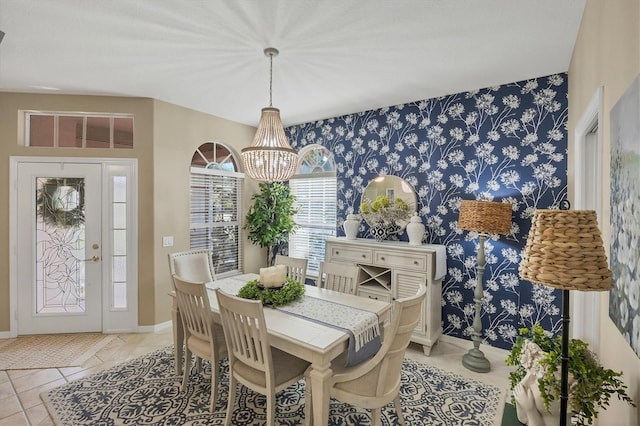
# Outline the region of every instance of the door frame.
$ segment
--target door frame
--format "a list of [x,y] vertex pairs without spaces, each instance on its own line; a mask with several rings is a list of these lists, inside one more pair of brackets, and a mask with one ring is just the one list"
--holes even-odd
[[103,206],[108,206],[112,201],[112,188],[110,176],[127,176],[127,235],[131,237],[127,239],[127,308],[112,308],[111,303],[112,298],[111,283],[112,268],[111,257],[111,240],[112,208],[104,208],[101,216],[102,238],[102,288],[101,295],[102,333],[138,332],[138,327],[138,184],[137,159],[126,158],[60,157],[10,156],[10,176],[9,225],[10,284],[9,286],[10,328],[8,337],[16,337],[18,332],[18,310],[17,257],[17,217],[18,164],[23,163],[73,163],[98,164],[102,165],[101,181],[103,189],[101,202]]
[[[588,105],[583,112],[574,131],[574,199],[575,209],[592,209],[596,211],[598,219],[602,221],[602,200],[601,195],[602,185],[602,169],[600,165],[604,158],[602,130],[603,124],[603,87],[599,86],[596,90]],[[599,353],[600,329],[600,292],[590,292],[572,291],[571,295],[572,299],[572,331],[573,337],[587,341],[594,352]],[[585,167],[585,163],[590,154],[596,159],[596,170],[591,172]],[[586,191],[595,191],[594,206],[588,206],[584,195]],[[588,136],[597,124],[596,143],[587,144]],[[591,188],[589,177],[594,175],[597,188]]]

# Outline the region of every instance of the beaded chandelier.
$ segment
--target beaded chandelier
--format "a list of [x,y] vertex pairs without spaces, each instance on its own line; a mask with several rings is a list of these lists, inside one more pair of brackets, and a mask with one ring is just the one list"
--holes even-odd
[[268,182],[275,182],[286,181],[295,173],[297,166],[298,154],[290,145],[284,132],[279,109],[272,106],[272,71],[273,57],[280,53],[274,48],[266,48],[263,53],[270,58],[270,72],[269,107],[262,108],[260,121],[252,143],[249,147],[242,149],[241,154],[245,172],[254,180]]

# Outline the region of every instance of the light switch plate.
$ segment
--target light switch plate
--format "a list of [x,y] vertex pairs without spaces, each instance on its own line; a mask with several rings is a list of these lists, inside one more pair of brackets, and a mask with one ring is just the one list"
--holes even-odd
[[173,236],[163,236],[162,241],[163,247],[169,247],[173,246]]

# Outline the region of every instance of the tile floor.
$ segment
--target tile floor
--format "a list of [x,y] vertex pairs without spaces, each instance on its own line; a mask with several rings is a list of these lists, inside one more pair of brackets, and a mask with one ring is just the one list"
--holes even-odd
[[[137,334],[124,334],[120,335],[81,366],[64,368],[0,371],[0,426],[49,425],[53,424],[39,396],[41,392],[54,388],[68,382],[97,372],[141,355],[166,346],[172,343],[171,329],[168,328],[155,333]],[[483,349],[492,366],[492,372],[484,374],[475,373],[464,368],[460,362],[462,356],[471,346],[470,342],[445,339],[439,341],[434,347],[430,357],[424,356],[421,347],[412,343],[406,353],[409,358],[489,384],[495,385],[502,389],[507,389],[509,368],[503,364],[507,352],[489,348]],[[495,425],[500,426],[502,416],[503,404],[500,404]]]

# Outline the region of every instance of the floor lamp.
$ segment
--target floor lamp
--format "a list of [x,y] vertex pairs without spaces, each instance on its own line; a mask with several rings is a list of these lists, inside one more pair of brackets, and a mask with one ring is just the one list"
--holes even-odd
[[566,426],[567,422],[569,391],[568,387],[569,343],[569,290],[592,291],[608,291],[613,285],[611,270],[609,270],[600,232],[597,225],[596,211],[576,210],[535,210],[523,257],[519,270],[521,277],[529,281],[563,290],[562,295],[562,345],[560,413],[560,426]]
[[477,257],[476,287],[474,293],[475,311],[472,336],[474,347],[463,356],[462,363],[468,369],[477,372],[484,373],[490,371],[490,363],[479,348],[482,341],[482,332],[481,311],[483,295],[483,277],[485,262],[484,244],[488,234],[508,234],[511,228],[512,205],[508,203],[468,200],[463,200],[461,204],[458,225],[460,229],[479,232],[479,243]]

